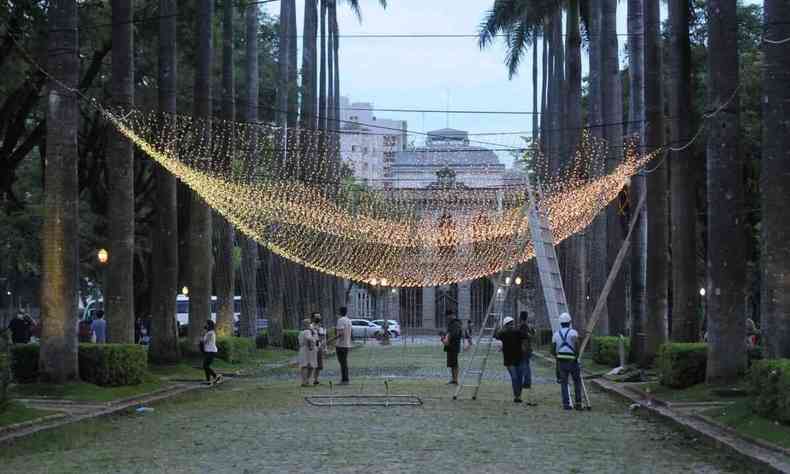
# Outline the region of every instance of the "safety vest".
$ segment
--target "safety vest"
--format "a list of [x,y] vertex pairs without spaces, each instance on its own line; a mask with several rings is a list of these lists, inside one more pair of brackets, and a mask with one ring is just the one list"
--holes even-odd
[[[566,332],[563,335],[562,329],[557,330],[561,340],[560,348],[557,351],[556,358],[560,359],[576,360],[576,354],[575,350],[567,340],[567,337],[571,329],[572,328],[567,328]],[[566,348],[569,349],[570,353],[562,351]]]

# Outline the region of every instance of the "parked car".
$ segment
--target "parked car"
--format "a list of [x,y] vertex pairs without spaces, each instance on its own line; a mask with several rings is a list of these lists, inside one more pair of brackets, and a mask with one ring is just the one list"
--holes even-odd
[[352,329],[352,338],[371,338],[376,337],[377,333],[381,331],[382,327],[367,320],[363,319],[351,319]]
[[[393,337],[399,337],[401,334],[401,330],[400,326],[398,322],[394,320],[387,320],[388,324],[388,329],[390,333]],[[371,322],[383,328],[384,324],[384,320],[375,320]]]

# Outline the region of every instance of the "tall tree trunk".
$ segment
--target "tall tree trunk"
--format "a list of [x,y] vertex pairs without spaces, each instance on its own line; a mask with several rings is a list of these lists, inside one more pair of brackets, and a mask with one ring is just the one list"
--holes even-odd
[[[179,358],[178,334],[175,316],[176,312],[176,296],[178,289],[178,221],[176,183],[176,177],[160,166],[155,165],[157,210],[156,215],[156,225],[152,242],[152,328],[150,352],[151,359],[158,363],[176,363]],[[175,114],[177,93],[176,29],[177,0],[159,0],[160,21],[159,28],[159,83],[158,91],[160,112],[164,114]]]
[[[647,214],[648,218],[647,267],[647,309],[644,329],[646,336],[642,365],[650,364],[666,339],[667,329],[668,287],[668,254],[667,199],[668,173],[666,163],[659,160],[652,162],[653,169],[647,178]],[[659,23],[659,0],[644,0],[644,50],[645,84],[644,94],[645,108],[645,150],[650,153],[663,145],[663,127],[660,53],[661,49]]]
[[327,0],[320,0],[319,10],[320,20],[320,66],[319,89],[319,118],[318,129],[327,130],[327,120],[326,116],[327,112],[327,32],[326,23],[328,10],[327,5]]
[[298,53],[296,7],[295,0],[285,0],[288,4],[288,14],[287,21],[288,31],[291,38],[288,42],[288,48],[287,52],[288,58],[288,80],[289,90],[287,103],[288,107],[287,123],[289,128],[297,126],[299,109],[298,64]]
[[547,145],[545,133],[544,131],[549,128],[547,117],[548,104],[547,103],[547,96],[549,63],[548,54],[549,47],[548,43],[549,33],[548,22],[544,21],[542,40],[541,78],[541,117],[540,121],[541,131],[539,139],[540,147],[543,152],[545,152]]
[[41,379],[59,383],[78,378],[77,295],[79,269],[78,166],[78,135],[79,113],[77,98],[74,91],[79,81],[79,52],[77,0],[52,0],[48,12],[48,68],[54,80],[49,80],[47,117],[46,160],[44,174],[44,220],[42,226],[42,250],[41,308],[42,330],[41,345],[38,364]]
[[744,194],[743,163],[738,154],[738,132],[739,122],[737,85],[739,76],[737,4],[736,0],[707,0],[709,35],[708,75],[711,110],[723,109],[710,119],[708,131],[707,154],[708,248],[707,269],[708,357],[706,377],[709,383],[726,383],[736,379],[746,368],[744,307],[746,255],[745,246],[745,220],[742,215]]
[[[340,122],[340,100],[341,94],[340,90],[339,55],[339,30],[337,12],[337,0],[332,0],[330,7],[329,17],[331,21],[331,25],[333,37],[333,54],[334,58],[333,79],[333,90],[335,98],[333,110],[333,117],[338,131],[342,126]],[[335,139],[336,159],[340,159],[339,152],[339,139]]]
[[[233,335],[234,329],[234,317],[235,275],[233,262],[234,230],[224,217],[213,210],[212,217],[214,248],[214,292],[217,298],[216,321],[216,330],[218,335],[226,336]],[[234,28],[234,2],[226,0],[223,5],[222,99],[222,119],[229,121],[235,121],[235,88],[233,44]],[[223,163],[229,172],[231,163]],[[222,146],[233,146],[229,142]]]
[[[763,148],[761,186],[762,198],[762,227],[763,249],[762,298],[761,296],[764,346],[767,356],[773,358],[790,358],[790,257],[790,221],[787,217],[786,202],[790,192],[790,125],[787,120],[790,114],[790,43],[776,44],[764,41],[763,99]],[[769,41],[778,41],[790,37],[790,4],[784,0],[765,0],[764,5],[765,38]]]
[[[589,58],[589,120],[592,136],[599,138],[604,138],[602,123],[603,123],[602,81],[603,77],[602,67],[603,39],[601,26],[602,0],[590,0],[590,14],[589,23],[590,35]],[[606,213],[600,213],[593,222],[587,233],[588,239],[588,284],[587,314],[591,313],[603,289],[603,285],[607,278],[606,263]],[[597,328],[597,333],[605,335],[609,334],[609,320],[606,306],[603,307]],[[604,174],[605,162],[592,163],[593,173],[597,176]]]
[[538,39],[539,29],[534,26],[533,31],[532,54],[533,52],[532,71],[533,105],[532,109],[533,113],[532,118],[532,139],[534,144],[538,137],[539,131],[539,102],[538,95],[539,91],[538,74],[539,67],[538,64]]
[[[258,273],[259,253],[258,244],[252,239],[244,235],[239,235],[239,242],[241,249],[241,295],[240,336],[245,337],[255,337],[259,312],[258,301],[258,284],[257,277]],[[246,86],[244,116],[244,121],[248,123],[257,123],[259,119],[258,114],[259,88],[258,38],[259,18],[259,5],[252,3],[245,6],[246,42],[246,52],[245,80]],[[281,124],[286,114],[280,113],[280,120]],[[283,98],[278,96],[278,105]],[[270,317],[270,328],[274,326]],[[279,94],[286,98],[287,94]],[[253,156],[247,159],[254,160]]]
[[[211,317],[212,251],[212,229],[211,210],[199,195],[193,192],[190,206],[189,281],[189,341],[192,348],[196,348],[206,321]],[[194,101],[194,116],[206,121],[202,139],[207,147],[211,142],[211,130],[212,92],[211,83],[213,34],[212,23],[214,8],[214,0],[198,0],[197,37],[198,45],[196,53],[197,63],[195,70]]]
[[[109,255],[104,301],[107,322],[108,340],[114,343],[134,343],[134,324],[135,320],[133,282],[134,244],[134,159],[132,143],[116,130],[112,130],[107,154],[108,192],[107,213],[108,217]],[[133,2],[128,0],[112,0],[112,76],[111,85],[113,106],[129,110],[134,104],[133,25]]]
[[316,128],[317,123],[316,116],[317,92],[317,55],[316,48],[318,25],[318,0],[305,0],[305,7],[302,52],[302,91],[301,116],[301,124],[303,128],[312,129]]
[[[643,0],[629,0],[627,17],[629,64],[629,97],[628,134],[637,138],[643,144],[642,133],[645,113],[644,94],[644,39],[643,16]],[[632,361],[638,361],[642,359],[644,339],[644,322],[647,305],[646,296],[647,244],[647,227],[646,212],[643,207],[638,218],[631,240],[631,353],[629,357]],[[646,190],[646,176],[639,174],[631,178],[631,204],[639,203]]]
[[556,54],[555,38],[554,31],[556,27],[553,16],[546,20],[546,24],[545,33],[548,38],[547,43],[547,60],[546,64],[547,68],[545,72],[547,77],[546,92],[546,105],[543,118],[544,120],[542,132],[543,138],[543,152],[549,166],[549,173],[554,172],[554,158],[556,154],[554,140],[555,136],[554,111],[555,113],[554,104],[555,96],[554,91],[557,85],[555,81],[555,69],[556,63],[554,59]]
[[[601,33],[603,37],[602,62],[602,114],[605,125],[604,130],[607,147],[606,170],[611,173],[623,160],[622,85],[619,66],[619,46],[616,30],[617,8],[617,0],[602,0],[601,21]],[[624,272],[618,272],[607,300],[607,305],[610,335],[625,334],[626,310],[626,296]],[[615,201],[606,208],[606,255],[607,269],[611,269],[624,240],[624,220],[619,211],[619,204]]]
[[[671,190],[670,229],[672,255],[671,266],[672,296],[671,337],[673,341],[690,342],[698,341],[700,328],[698,311],[699,303],[696,264],[696,190],[692,164],[693,154],[688,150],[670,152],[669,158]],[[669,62],[670,79],[669,96],[670,140],[674,147],[680,147],[690,139],[693,86],[691,75],[691,54],[689,36],[689,18],[690,14],[688,0],[669,0],[670,47]]]

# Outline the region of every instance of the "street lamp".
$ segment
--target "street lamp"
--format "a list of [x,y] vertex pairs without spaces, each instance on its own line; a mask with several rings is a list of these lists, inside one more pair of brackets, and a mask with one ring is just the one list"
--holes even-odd
[[515,279],[515,283],[518,287],[519,286],[522,284],[522,278],[519,276],[518,275]]
[[705,288],[700,288],[699,293],[700,295],[704,297],[706,295],[706,291]]
[[103,248],[97,251],[97,258],[100,264],[105,264],[107,263],[109,258],[109,254],[107,250]]
[[189,294],[189,290],[187,286],[184,286],[181,290],[182,295],[187,296]]

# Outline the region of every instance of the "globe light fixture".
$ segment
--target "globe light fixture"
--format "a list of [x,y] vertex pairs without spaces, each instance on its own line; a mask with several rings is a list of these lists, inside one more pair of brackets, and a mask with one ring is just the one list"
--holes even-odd
[[511,277],[506,277],[505,280],[505,285],[508,286],[511,284]]
[[706,295],[706,291],[705,288],[700,288],[699,293],[700,295],[704,297]]
[[522,278],[519,276],[518,275],[515,279],[515,284],[517,285],[521,285],[522,283]]
[[182,295],[187,296],[189,292],[189,290],[187,286],[184,286],[181,290]]
[[103,248],[97,251],[97,258],[100,264],[106,264],[109,258],[109,254],[107,250]]

